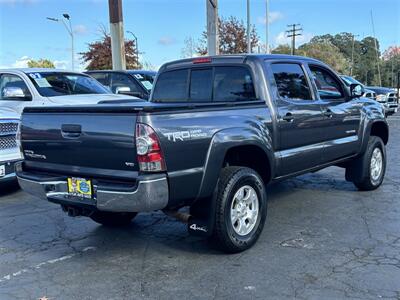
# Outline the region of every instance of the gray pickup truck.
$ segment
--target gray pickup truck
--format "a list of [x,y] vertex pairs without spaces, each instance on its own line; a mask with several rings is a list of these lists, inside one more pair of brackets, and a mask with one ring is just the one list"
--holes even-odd
[[[382,106],[375,101],[362,97],[362,86],[355,84],[347,88],[335,72],[319,61],[303,57],[276,55],[232,55],[179,60],[163,65],[158,73],[149,102],[113,101],[97,105],[54,107],[33,107],[24,109],[19,135],[21,147],[25,160],[16,167],[19,183],[25,191],[58,204],[71,216],[87,216],[104,225],[128,225],[138,212],[160,210],[186,221],[190,233],[212,237],[221,249],[228,252],[239,252],[251,247],[262,233],[267,214],[267,185],[272,182],[333,166],[346,168],[346,180],[353,182],[359,190],[374,190],[380,186],[384,178],[386,163],[385,146],[388,142],[388,127]],[[191,209],[182,211],[183,206]]]

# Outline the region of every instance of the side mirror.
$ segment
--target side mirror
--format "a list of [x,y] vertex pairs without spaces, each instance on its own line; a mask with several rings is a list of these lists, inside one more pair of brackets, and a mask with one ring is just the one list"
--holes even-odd
[[130,91],[129,87],[117,87],[116,92],[117,94],[121,94],[135,97],[143,99],[148,99],[148,97],[141,92],[135,91]]
[[5,87],[3,90],[3,98],[13,99],[20,100],[30,100],[31,98],[31,96],[24,93],[23,89],[19,87]]
[[351,84],[350,87],[350,94],[351,98],[355,98],[360,97],[364,94],[364,89],[362,85],[358,84]]
[[130,88],[126,86],[119,86],[121,87],[117,87],[116,90],[116,94],[124,94],[128,92],[130,92]]

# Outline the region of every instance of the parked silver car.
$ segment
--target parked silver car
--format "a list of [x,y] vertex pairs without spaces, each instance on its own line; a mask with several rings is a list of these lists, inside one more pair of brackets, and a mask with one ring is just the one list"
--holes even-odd
[[6,69],[0,70],[0,107],[6,107],[12,109],[20,115],[25,107],[30,106],[43,106],[66,105],[89,104],[95,104],[101,101],[135,99],[136,98],[125,95],[117,95],[112,93],[100,83],[91,77],[85,74],[77,72],[71,72],[63,70],[49,69],[26,68],[24,69]]

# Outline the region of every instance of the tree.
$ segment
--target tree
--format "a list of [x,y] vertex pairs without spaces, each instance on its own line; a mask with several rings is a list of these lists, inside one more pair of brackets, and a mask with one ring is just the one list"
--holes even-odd
[[27,62],[29,68],[55,68],[55,66],[53,62],[47,59],[40,59],[38,60],[29,60],[28,63]]
[[349,63],[346,59],[344,55],[340,52],[339,48],[327,41],[325,42],[311,42],[304,44],[298,48],[298,54],[301,55],[311,57],[319,60],[329,65],[339,73],[344,73],[349,67]]
[[196,56],[198,56],[198,53],[196,52],[196,48],[197,50],[199,46],[198,43],[196,43],[192,37],[186,37],[184,40],[184,46],[181,50],[181,57],[184,58],[190,58]]
[[[378,63],[381,63],[378,57],[380,57],[379,42],[375,38],[371,37],[367,37],[361,40],[359,61],[356,61],[355,68],[355,73],[358,75],[358,79],[362,82],[367,85],[379,85],[378,74]],[[375,42],[376,40],[377,49],[375,49]]]
[[[102,35],[100,40],[88,44],[89,48],[87,52],[83,52],[79,53],[83,61],[88,64],[86,68],[88,70],[97,70],[112,69],[111,39],[110,35],[103,28],[101,32]],[[126,65],[127,69],[137,69],[141,67],[139,62],[137,61],[136,50],[136,46],[134,40],[125,40],[125,51]]]
[[400,72],[400,46],[391,46],[383,53],[382,60],[382,69],[381,67],[382,75],[382,84],[383,86],[392,87],[397,87],[398,84],[397,79],[397,73]]
[[[247,39],[246,28],[242,20],[239,20],[235,17],[232,16],[227,19],[223,18],[219,19],[218,29],[219,39],[219,54],[230,54],[247,53]],[[197,48],[197,52],[201,55],[206,55],[208,51],[207,50],[207,32],[203,32],[200,44]],[[253,25],[251,29],[250,36],[250,42],[252,50],[258,45],[259,39],[257,32],[254,25]]]
[[291,47],[287,44],[281,44],[283,45],[279,45],[275,48],[271,50],[272,54],[291,54]]
[[399,58],[400,54],[400,46],[391,46],[386,50],[384,51],[383,56],[383,60],[389,60],[393,58]]

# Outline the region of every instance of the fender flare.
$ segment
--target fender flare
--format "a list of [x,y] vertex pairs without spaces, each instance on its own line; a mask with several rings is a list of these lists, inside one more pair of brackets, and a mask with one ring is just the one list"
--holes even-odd
[[371,120],[365,124],[362,134],[362,142],[361,147],[360,154],[362,154],[366,151],[368,144],[369,139],[371,135],[371,131],[374,124],[379,123],[385,124],[384,125],[389,135],[389,127],[387,122],[386,119],[374,119],[376,120]]
[[221,169],[222,169],[225,157],[228,151],[234,147],[241,146],[258,146],[267,155],[269,164],[271,168],[271,176],[273,176],[275,167],[271,135],[268,129],[263,128],[263,131],[253,128],[243,128],[231,128],[222,130],[215,133],[212,138],[208,150],[206,159],[204,165],[204,170],[198,195],[196,199],[206,198],[212,195],[217,184]]

